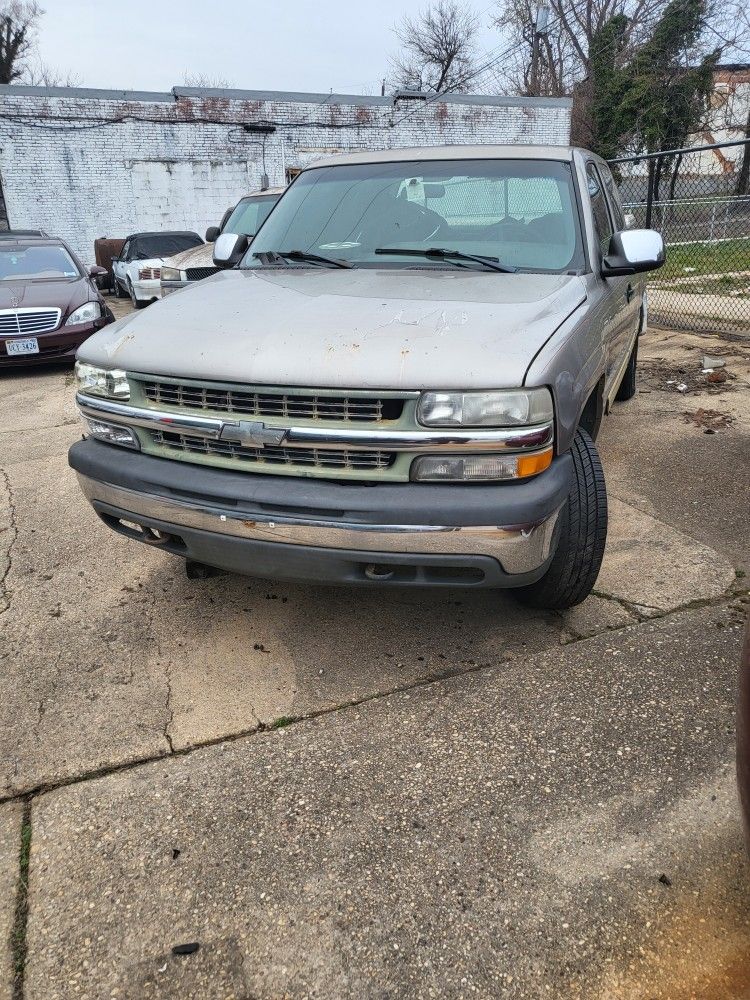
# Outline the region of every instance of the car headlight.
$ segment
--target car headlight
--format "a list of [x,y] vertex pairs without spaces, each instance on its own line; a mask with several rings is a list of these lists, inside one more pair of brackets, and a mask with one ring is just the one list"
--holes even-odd
[[455,482],[521,479],[536,475],[549,467],[553,457],[553,447],[528,455],[519,454],[509,455],[473,454],[469,455],[425,456],[415,459],[411,468],[411,480],[416,481],[450,481]]
[[79,307],[72,312],[66,321],[65,325],[76,325],[93,322],[101,317],[102,314],[100,304],[95,302],[88,302]]
[[417,408],[417,418],[420,423],[427,426],[498,427],[528,425],[547,422],[553,418],[553,406],[551,394],[546,387],[524,389],[500,390],[488,392],[425,392],[420,397]]
[[161,272],[161,277],[162,281],[182,281],[182,275],[180,269],[172,267],[162,267]]
[[105,369],[79,361],[75,366],[75,374],[78,391],[85,394],[108,397],[120,400],[128,400],[130,396],[130,389],[126,372],[118,369]]

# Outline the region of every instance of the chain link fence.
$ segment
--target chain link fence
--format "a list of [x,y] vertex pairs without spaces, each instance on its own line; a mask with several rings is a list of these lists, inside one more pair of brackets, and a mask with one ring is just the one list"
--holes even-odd
[[624,210],[634,216],[633,226],[658,229],[667,245],[667,264],[649,277],[649,316],[653,324],[679,329],[750,334],[750,187],[747,174],[750,157],[750,140],[690,148],[651,156],[622,158],[609,162],[618,179]]

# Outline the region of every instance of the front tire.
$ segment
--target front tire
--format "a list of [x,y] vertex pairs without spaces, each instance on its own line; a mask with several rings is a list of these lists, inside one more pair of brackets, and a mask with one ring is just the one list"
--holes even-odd
[[603,471],[597,449],[587,432],[579,429],[571,447],[574,470],[568,497],[559,515],[559,529],[557,549],[544,575],[535,583],[515,591],[517,598],[527,606],[556,610],[564,610],[582,602],[590,593],[598,576],[606,543],[608,516],[606,488]]
[[636,339],[626,370],[615,397],[615,401],[622,402],[627,401],[633,398],[636,393],[637,377],[637,371],[638,339]]

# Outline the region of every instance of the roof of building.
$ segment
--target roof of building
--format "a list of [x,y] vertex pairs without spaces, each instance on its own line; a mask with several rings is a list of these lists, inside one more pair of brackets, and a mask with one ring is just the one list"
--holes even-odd
[[569,108],[572,103],[571,98],[525,97],[455,93],[443,94],[438,99],[434,93],[404,92],[383,96],[359,95],[332,93],[313,93],[266,90],[243,90],[239,89],[174,87],[170,92],[158,92],[72,87],[43,87],[12,84],[0,86],[0,96],[36,96],[43,98],[81,99],[126,102],[171,103],[183,98],[253,102],[298,103],[320,105],[340,105],[364,107],[393,107],[395,103],[401,108],[426,102],[464,105],[546,107]]
[[308,165],[305,169],[327,165],[449,160],[485,159],[522,159],[568,161],[572,160],[573,148],[569,146],[510,144],[488,144],[484,145],[459,145],[401,148],[362,151],[325,157]]

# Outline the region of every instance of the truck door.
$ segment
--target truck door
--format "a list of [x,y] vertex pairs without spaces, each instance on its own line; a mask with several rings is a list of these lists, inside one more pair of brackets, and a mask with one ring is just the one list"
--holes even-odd
[[[631,303],[635,296],[635,288],[630,277],[617,276],[605,278],[600,276],[600,280],[605,284],[608,303],[603,312],[602,325],[606,365],[605,399],[609,400],[616,387],[618,379],[630,350],[634,333],[630,324]],[[592,263],[599,270],[602,256],[607,253],[615,225],[605,191],[604,185],[597,166],[592,160],[586,163],[587,184],[593,213],[595,232],[600,258]]]

